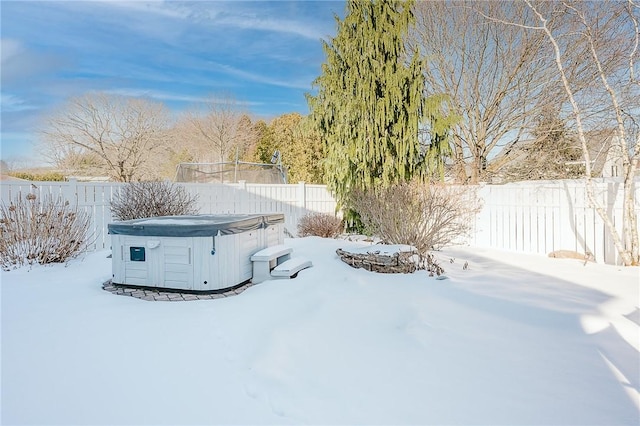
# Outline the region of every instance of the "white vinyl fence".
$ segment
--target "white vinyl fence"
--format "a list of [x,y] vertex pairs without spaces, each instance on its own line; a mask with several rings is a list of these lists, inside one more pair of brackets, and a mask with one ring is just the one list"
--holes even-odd
[[[197,195],[199,214],[238,213],[285,213],[285,229],[294,236],[297,231],[297,224],[300,218],[307,214],[315,212],[324,213],[335,213],[336,202],[323,185],[313,185],[302,183],[290,185],[250,184],[242,182],[236,184],[214,184],[180,183],[190,194]],[[107,230],[107,224],[113,221],[110,208],[110,202],[124,184],[109,182],[105,183],[83,182],[12,182],[1,182],[1,201],[6,203],[31,193],[39,197],[50,195],[64,199],[90,213],[92,220],[91,234],[94,240],[91,249],[109,248],[111,243]]]
[[[621,261],[613,243],[613,239],[606,229],[603,221],[590,205],[583,180],[560,180],[556,181],[533,181],[514,183],[503,185],[484,185],[480,187],[479,194],[483,204],[482,212],[477,217],[476,230],[471,241],[473,245],[481,247],[490,247],[529,253],[546,254],[558,250],[569,250],[581,253],[589,252],[595,256],[596,261],[611,264],[620,264]],[[608,179],[598,179],[594,182],[596,198],[612,219],[620,234],[622,230],[623,183],[618,177]],[[640,180],[635,181],[636,215],[640,220]]]
[[[598,262],[621,263],[611,238],[602,221],[589,205],[583,182],[579,180],[556,181],[526,182],[503,185],[482,185],[477,188],[483,210],[477,215],[468,243],[474,246],[495,248],[529,253],[546,254],[556,250],[571,250],[583,253],[587,251],[593,254]],[[280,212],[285,214],[285,227],[290,234],[296,234],[298,220],[309,212],[334,213],[336,204],[324,185],[295,184],[291,185],[249,184],[241,182],[237,184],[209,184],[181,183],[191,194],[197,194],[201,214],[230,213],[265,213]],[[60,196],[90,213],[93,223],[94,249],[110,248],[110,239],[107,233],[107,224],[112,221],[110,202],[123,183],[82,183],[73,182],[1,182],[1,200],[6,203],[18,196],[32,193],[39,197],[48,194]],[[621,230],[622,216],[622,182],[616,178],[596,182],[598,198],[612,216],[617,227]],[[636,186],[636,200],[640,200],[640,180]],[[640,206],[636,205],[636,211],[640,217]]]

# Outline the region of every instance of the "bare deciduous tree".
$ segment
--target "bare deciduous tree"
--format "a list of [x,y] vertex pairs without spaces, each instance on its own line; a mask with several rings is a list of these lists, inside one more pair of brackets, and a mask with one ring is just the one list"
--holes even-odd
[[43,133],[44,137],[45,151],[54,163],[65,168],[76,167],[83,163],[95,173],[102,173],[117,181],[127,182],[155,177],[154,156],[162,154],[167,145],[169,119],[164,105],[144,100],[98,93],[70,99],[65,107],[49,119]]
[[[625,265],[639,265],[640,259],[634,182],[640,159],[640,81],[638,77],[640,6],[634,0],[598,2],[569,1],[555,2],[525,0],[521,1],[534,14],[526,19],[514,20],[499,13],[487,14],[480,12],[488,21],[502,23],[505,28],[514,28],[545,35],[548,54],[553,59],[564,90],[569,101],[567,111],[575,126],[584,161],[587,196],[612,236],[617,250]],[[587,132],[594,129],[614,127],[623,167],[623,215],[622,234],[616,230],[612,216],[596,197],[591,170],[592,161],[588,147]],[[582,75],[593,78],[575,78]]]
[[225,162],[236,158],[236,154],[240,157],[256,137],[254,129],[248,114],[232,96],[213,96],[196,111],[191,111],[186,114],[176,127],[175,136],[180,144],[184,144],[192,154],[196,162]]
[[558,100],[557,76],[553,72],[553,62],[541,55],[544,38],[542,34],[525,32],[489,21],[478,15],[477,8],[489,15],[499,10],[506,15],[519,18],[531,13],[524,4],[517,4],[510,1],[435,1],[415,2],[416,27],[409,37],[409,43],[420,50],[424,58],[427,95],[442,94],[450,97],[452,113],[461,118],[452,129],[453,161],[457,180],[461,182],[476,183],[484,178],[493,153],[501,146],[516,144],[534,125],[534,111]]

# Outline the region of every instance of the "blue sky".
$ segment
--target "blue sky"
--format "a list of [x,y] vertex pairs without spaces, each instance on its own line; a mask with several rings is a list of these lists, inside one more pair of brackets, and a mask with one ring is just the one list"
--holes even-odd
[[305,93],[312,91],[311,83],[320,73],[324,56],[320,40],[334,36],[336,28],[334,15],[344,16],[345,1],[152,1],[10,1],[0,0],[1,27],[1,159],[11,161],[37,160],[37,132],[47,114],[62,106],[68,97],[98,91],[161,101],[176,114],[216,94],[231,95],[256,117],[267,119],[289,112],[308,113]]

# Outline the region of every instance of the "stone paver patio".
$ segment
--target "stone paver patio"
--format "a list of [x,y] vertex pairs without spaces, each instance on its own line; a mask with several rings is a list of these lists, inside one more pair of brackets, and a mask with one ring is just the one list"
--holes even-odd
[[146,288],[129,287],[121,285],[114,285],[110,280],[103,283],[103,289],[113,294],[133,297],[149,301],[181,301],[204,300],[218,299],[238,295],[254,284],[249,282],[237,287],[218,293],[201,294],[193,293],[183,293],[176,291],[164,291]]

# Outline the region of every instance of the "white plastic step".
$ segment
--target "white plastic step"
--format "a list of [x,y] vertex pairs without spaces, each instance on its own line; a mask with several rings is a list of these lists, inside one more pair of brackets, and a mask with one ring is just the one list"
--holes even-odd
[[292,258],[280,264],[274,268],[271,272],[271,276],[275,278],[290,278],[296,275],[299,271],[313,266],[311,261],[303,258],[298,257],[296,258]]
[[272,278],[270,271],[275,267],[289,260],[291,256],[292,248],[281,245],[270,246],[255,253],[251,256],[252,266],[252,282],[255,283],[263,282]]
[[257,252],[251,256],[251,261],[268,261],[288,255],[292,252],[292,248],[281,245],[277,245],[268,247]]

